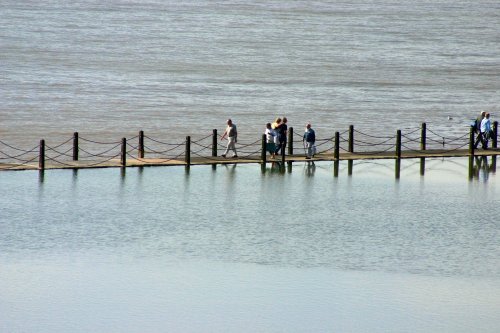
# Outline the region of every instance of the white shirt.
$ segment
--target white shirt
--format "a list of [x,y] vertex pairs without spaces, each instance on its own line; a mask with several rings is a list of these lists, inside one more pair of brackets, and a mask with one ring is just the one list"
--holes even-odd
[[274,129],[270,129],[266,128],[265,132],[267,141],[267,143],[273,143],[274,141],[275,136],[276,138],[276,133]]

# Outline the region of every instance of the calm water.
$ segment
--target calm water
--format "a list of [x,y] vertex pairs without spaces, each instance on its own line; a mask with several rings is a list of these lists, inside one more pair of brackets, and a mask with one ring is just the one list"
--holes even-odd
[[[264,176],[256,166],[194,168],[187,175],[182,167],[117,170],[50,171],[41,177],[35,172],[1,172],[0,181],[0,331],[11,332],[282,332],[405,332],[497,332],[500,325],[500,271],[498,178],[481,167],[473,181],[468,181],[466,161],[428,162],[426,177],[420,178],[417,163],[405,161],[401,181],[394,181],[394,163],[356,163],[353,177],[347,177],[344,164],[341,177],[334,179],[331,164],[318,164],[315,169],[296,165],[291,173],[267,172]],[[311,121],[322,139],[353,124],[356,128],[374,135],[417,126],[423,121],[443,136],[460,137],[480,110],[491,111],[494,119],[500,102],[500,3],[496,1],[235,1],[20,1],[0,1],[0,141],[31,149],[42,137],[52,146],[67,140],[74,131],[99,141],[114,141],[142,130],[161,141],[178,141],[186,135],[205,136],[214,128],[222,129],[227,116],[236,120],[242,142],[258,139],[264,123],[285,114],[296,129]]]
[[355,163],[353,177],[347,177],[346,165],[341,164],[341,177],[334,178],[331,163],[317,163],[315,167],[296,164],[291,173],[281,174],[270,169],[263,175],[258,166],[193,167],[189,174],[181,167],[128,169],[123,173],[116,169],[46,172],[42,179],[37,172],[1,172],[0,179],[2,185],[0,229],[0,327],[3,331],[36,332],[74,332],[261,331],[438,332],[496,332],[500,326],[500,232],[498,199],[500,184],[497,175],[480,168],[476,178],[468,182],[467,160],[428,160],[426,176],[420,178],[418,162],[404,161],[401,181],[394,181],[393,162]]
[[483,109],[495,113],[499,106],[500,74],[500,2],[490,0],[459,1],[455,0],[427,1],[393,0],[375,1],[200,1],[115,0],[105,1],[31,1],[3,0],[0,4],[0,97],[1,139],[15,145],[31,147],[44,137],[53,145],[69,138],[74,131],[95,139],[114,140],[145,130],[148,134],[166,140],[223,128],[225,118],[232,117],[239,126],[240,135],[253,137],[261,132],[264,124],[279,115],[288,115],[291,126],[300,127],[309,119],[323,133],[346,129],[349,124],[376,133],[417,126],[424,120],[431,127],[446,134],[462,134],[469,121]]

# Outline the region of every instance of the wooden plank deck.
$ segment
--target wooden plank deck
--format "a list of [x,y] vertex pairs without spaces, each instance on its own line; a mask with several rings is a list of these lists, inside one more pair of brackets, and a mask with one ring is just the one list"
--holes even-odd
[[[79,169],[102,168],[115,168],[122,167],[120,159],[113,159],[106,162],[99,163],[99,161],[65,161],[61,163],[56,162],[46,161],[45,166],[45,170],[56,169]],[[433,149],[435,150],[415,151],[401,151],[401,159],[428,158],[436,158],[469,157],[469,149],[463,149],[455,150]],[[191,165],[243,164],[262,163],[260,154],[253,156],[234,158],[212,157],[191,157]],[[182,159],[128,158],[126,166],[131,167],[162,166],[185,166],[186,162]],[[374,151],[372,152],[365,152],[353,153],[343,152],[339,154],[339,161],[352,160],[389,159],[396,159],[395,151]],[[310,160],[306,159],[304,154],[286,155],[285,162],[329,161],[335,161],[334,153],[320,153]],[[26,164],[0,163],[0,171],[30,170],[39,170],[38,161]],[[474,156],[495,156],[500,155],[500,148],[486,150],[478,149],[474,152]],[[272,159],[267,155],[267,163],[282,161],[280,156]]]

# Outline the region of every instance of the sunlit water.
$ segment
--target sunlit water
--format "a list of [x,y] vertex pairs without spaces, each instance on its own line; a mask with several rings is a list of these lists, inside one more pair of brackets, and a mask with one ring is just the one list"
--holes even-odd
[[495,113],[498,109],[500,84],[500,3],[495,0],[459,0],[424,1],[402,0],[348,1],[273,1],[137,0],[31,1],[3,0],[0,5],[0,120],[0,139],[24,148],[33,147],[41,138],[53,145],[68,139],[75,130],[98,141],[115,141],[143,130],[150,135],[169,141],[188,135],[207,134],[214,128],[222,129],[227,117],[232,117],[238,125],[242,138],[256,139],[266,123],[278,116],[288,115],[291,125],[297,128],[310,120],[325,138],[336,130],[343,131],[351,124],[366,131],[379,134],[417,126],[425,120],[434,129],[448,136],[461,134],[482,109]]
[[418,162],[404,160],[400,181],[394,180],[394,161],[354,163],[353,176],[347,176],[347,164],[341,164],[340,177],[334,178],[332,163],[295,164],[290,172],[281,173],[270,166],[265,174],[256,166],[194,167],[188,172],[182,167],[112,169],[47,172],[42,176],[35,172],[1,172],[0,179],[2,185],[0,231],[0,329],[6,332],[204,332],[208,331],[269,332],[343,331],[348,332],[496,332],[500,326],[500,266],[499,181],[493,169],[477,168],[473,180],[468,180],[467,160],[427,160],[426,176],[420,177]]
[[[264,176],[257,166],[193,167],[188,175],[181,167],[96,170],[0,173],[0,332],[467,332],[497,332],[500,325],[500,290],[498,178],[481,166],[469,182],[466,160],[428,161],[426,175],[421,178],[415,161],[404,161],[400,182],[394,179],[394,162],[355,163],[353,176],[348,178],[345,164],[341,164],[341,176],[334,179],[331,163],[318,164],[314,168],[296,164],[290,174],[268,170]],[[0,140],[21,148],[31,148],[44,138],[51,147],[69,139],[75,130],[84,138],[107,142],[136,135],[139,130],[164,142],[181,142],[186,135],[202,137],[223,126],[229,116],[237,123],[242,143],[259,139],[263,124],[285,114],[296,129],[311,121],[319,137],[326,138],[354,123],[356,128],[376,136],[417,127],[424,121],[440,136],[461,137],[480,110],[498,111],[500,83],[500,4],[492,0],[394,1],[175,1],[143,0],[27,1],[5,0],[0,3]]]

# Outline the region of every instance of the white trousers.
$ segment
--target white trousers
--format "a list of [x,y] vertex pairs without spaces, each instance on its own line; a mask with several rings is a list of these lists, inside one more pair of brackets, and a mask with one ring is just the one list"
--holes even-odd
[[316,154],[316,146],[311,142],[306,142],[307,153],[307,157],[311,157]]
[[236,138],[234,137],[228,137],[228,142],[226,150],[224,154],[225,155],[227,155],[230,149],[231,150],[235,153],[234,154],[233,156],[238,154],[237,153],[236,151],[235,144]]

